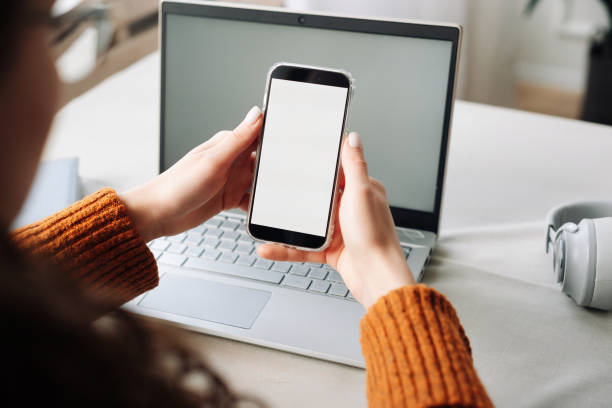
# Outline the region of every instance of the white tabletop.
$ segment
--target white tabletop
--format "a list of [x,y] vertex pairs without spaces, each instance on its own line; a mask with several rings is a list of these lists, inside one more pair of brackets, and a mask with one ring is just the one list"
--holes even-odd
[[[426,282],[446,294],[456,307],[472,343],[475,364],[485,385],[497,406],[607,406],[612,396],[612,314],[592,312],[576,307],[553,283],[550,259],[544,255],[544,217],[549,208],[563,201],[590,198],[612,198],[612,166],[608,152],[612,152],[612,127],[457,101],[455,107],[442,211],[441,236],[431,265],[426,274]],[[81,173],[87,193],[106,185],[122,190],[145,181],[156,174],[158,162],[159,55],[153,54],[69,104],[57,117],[45,158],[79,156]],[[365,406],[365,374],[362,370],[199,334],[189,334],[216,368],[239,390],[260,396],[274,406]]]

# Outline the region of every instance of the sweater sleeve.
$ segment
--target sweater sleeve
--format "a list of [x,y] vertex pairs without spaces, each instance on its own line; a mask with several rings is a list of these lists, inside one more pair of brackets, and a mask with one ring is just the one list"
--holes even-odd
[[361,323],[361,342],[366,364],[367,390],[369,407],[432,407],[445,406],[468,407],[491,407],[492,403],[478,377],[472,361],[470,345],[454,309],[444,296],[424,285],[398,288],[382,297],[368,310]]
[[16,246],[32,257],[55,264],[67,273],[85,288],[118,305],[126,302],[157,285],[159,281],[156,260],[137,231],[118,195],[111,189],[103,189],[52,216],[12,232],[12,238]]

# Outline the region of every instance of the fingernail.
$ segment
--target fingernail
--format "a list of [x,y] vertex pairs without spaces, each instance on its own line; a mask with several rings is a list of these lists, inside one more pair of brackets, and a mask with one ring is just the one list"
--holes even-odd
[[254,124],[261,114],[261,109],[257,106],[253,106],[249,111],[246,116],[244,120],[245,123],[250,124]]
[[360,148],[361,146],[361,139],[359,134],[355,132],[351,132],[350,134],[349,132],[348,139],[349,145],[354,148]]

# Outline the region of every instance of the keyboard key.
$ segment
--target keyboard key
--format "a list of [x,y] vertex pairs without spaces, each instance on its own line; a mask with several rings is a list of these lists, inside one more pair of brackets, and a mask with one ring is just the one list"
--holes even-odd
[[241,254],[250,255],[253,250],[254,247],[250,244],[243,243],[239,243],[235,251],[236,252]]
[[331,285],[329,282],[327,282],[319,280],[313,280],[308,290],[311,291],[322,293],[326,293]]
[[306,290],[310,284],[311,283],[311,279],[305,278],[299,276],[291,275],[286,275],[281,284],[285,286],[301,289]]
[[307,275],[310,268],[306,266],[302,265],[293,265],[289,273],[300,276],[305,276]]
[[256,259],[255,257],[247,255],[240,255],[237,261],[236,262],[237,264],[247,266],[252,266]]
[[246,225],[243,223],[241,223],[237,229],[237,231],[238,231],[242,233],[246,233]]
[[206,237],[202,243],[199,245],[201,245],[207,248],[215,248],[219,245],[220,241],[216,238],[212,237]]
[[304,265],[310,266],[312,268],[324,268],[322,267],[326,264],[315,263],[311,263],[305,262]]
[[258,258],[255,263],[254,266],[258,268],[265,269],[270,269],[274,262],[270,260],[261,258]]
[[161,256],[162,252],[157,250],[151,249],[151,251],[155,259],[157,259]]
[[191,233],[203,235],[207,229],[208,228],[204,225],[200,225],[190,230]]
[[409,247],[402,247],[403,252],[404,252],[405,258],[407,261],[411,252],[411,248]]
[[291,264],[287,262],[274,262],[273,267],[272,265],[272,270],[284,273],[288,272],[291,267]]
[[183,244],[177,243],[173,243],[166,249],[166,253],[167,252],[175,254],[181,254],[186,250],[187,246]]
[[171,243],[169,241],[161,240],[155,240],[150,247],[152,249],[158,250],[159,251],[163,251],[169,247]]
[[336,296],[344,297],[347,295],[348,291],[347,287],[344,284],[340,283],[333,283],[329,291],[329,294]]
[[223,223],[224,219],[225,218],[219,218],[215,217],[206,221],[204,224],[207,228],[217,228]]
[[255,242],[251,237],[246,234],[241,234],[238,240],[240,242],[254,244]]
[[200,257],[210,260],[215,260],[221,255],[221,251],[214,249],[210,248],[206,248],[204,254]]
[[238,256],[239,255],[230,252],[226,252],[222,254],[222,255],[219,259],[220,261],[228,263],[233,263],[237,260]]
[[327,277],[328,282],[329,281],[336,282],[343,282],[343,281],[339,273],[336,271],[332,269],[330,269],[328,270],[329,274]]
[[319,279],[323,280],[327,277],[328,271],[324,269],[320,268],[311,268],[308,276],[315,279]]
[[219,244],[218,249],[223,250],[229,252],[233,251],[236,246],[236,245],[234,242],[230,241],[222,241],[220,245]]
[[169,265],[176,266],[180,266],[184,263],[187,258],[186,256],[166,253],[163,253],[159,259],[158,262]]
[[204,248],[196,246],[188,246],[186,251],[184,253],[185,256],[192,257],[198,257],[204,252]]
[[227,220],[221,224],[219,228],[232,231],[236,230],[240,224],[236,222]]
[[217,228],[208,228],[204,235],[206,236],[204,237],[209,237],[220,238],[223,233],[223,231]]
[[232,231],[225,231],[223,235],[222,234],[221,239],[227,240],[236,241],[237,239],[240,235],[238,232]]
[[173,242],[180,243],[186,238],[186,234],[184,233],[182,233],[180,234],[168,237],[166,238],[170,241]]
[[203,239],[201,235],[197,235],[190,232],[191,233],[188,233],[186,238],[183,242],[184,244],[197,246],[198,245],[203,241]]
[[234,264],[226,264],[213,261],[209,261],[201,258],[188,258],[188,259],[184,266],[185,267],[209,271],[245,278],[276,284],[280,283],[284,275],[281,273],[241,266]]

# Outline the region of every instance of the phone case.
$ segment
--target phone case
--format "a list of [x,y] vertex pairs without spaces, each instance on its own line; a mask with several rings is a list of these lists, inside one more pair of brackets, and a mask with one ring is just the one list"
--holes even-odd
[[[338,182],[341,163],[336,168],[334,191],[332,198],[332,208],[325,240],[322,246],[318,248],[311,248],[296,246],[281,242],[269,241],[263,241],[253,236],[249,229],[251,213],[254,197],[251,197],[247,214],[246,226],[246,230],[249,236],[256,241],[261,242],[269,242],[291,248],[295,248],[303,251],[316,252],[322,251],[328,247],[333,236],[338,202]],[[346,119],[342,130],[343,138],[346,137],[346,126],[350,113],[350,107],[355,89],[355,80],[349,71],[325,67],[285,62],[278,62],[270,67],[267,74],[262,106],[262,111],[265,116],[267,109],[267,103],[268,88],[271,81],[271,73],[279,66],[288,66],[302,68],[323,70],[340,73],[346,76],[349,80],[350,86],[348,94]],[[255,162],[259,163],[261,143],[259,144],[256,153],[257,157]],[[254,192],[255,184],[255,176],[250,190]]]

